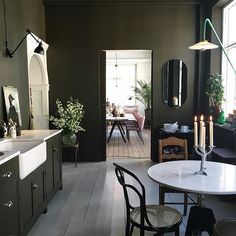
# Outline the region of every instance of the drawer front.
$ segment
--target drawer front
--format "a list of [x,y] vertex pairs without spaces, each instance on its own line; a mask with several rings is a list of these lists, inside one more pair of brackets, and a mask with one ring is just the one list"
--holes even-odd
[[16,157],[12,159],[1,165],[0,166],[0,187],[5,186],[5,184],[8,184],[12,182],[12,181],[16,181],[18,178],[18,157]]
[[18,235],[18,231],[19,227],[18,226],[18,212],[17,191],[17,182],[12,182],[0,190],[0,235]]

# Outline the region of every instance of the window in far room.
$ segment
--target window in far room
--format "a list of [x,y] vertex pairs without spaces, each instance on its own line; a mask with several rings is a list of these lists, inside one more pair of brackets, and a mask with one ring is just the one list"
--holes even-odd
[[[236,16],[236,0],[233,0],[230,4],[223,8],[223,44],[227,54],[232,62],[233,66],[236,67],[236,32],[235,28]],[[225,114],[233,113],[233,110],[236,110],[236,76],[234,71],[225,56],[226,55],[222,55],[222,75],[223,83],[225,90],[225,99],[224,108]]]

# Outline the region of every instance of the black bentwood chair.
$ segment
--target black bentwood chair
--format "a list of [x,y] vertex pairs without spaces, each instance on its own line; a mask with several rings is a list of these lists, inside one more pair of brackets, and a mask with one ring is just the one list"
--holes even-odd
[[[134,226],[140,229],[140,236],[144,236],[145,230],[150,231],[156,232],[155,236],[156,235],[162,235],[166,232],[175,232],[175,236],[179,236],[179,226],[182,221],[182,216],[180,212],[173,208],[167,206],[157,205],[146,205],[145,194],[145,189],[143,185],[135,174],[124,168],[115,163],[112,164],[115,166],[115,173],[119,182],[123,188],[126,205],[127,222],[126,223],[126,236],[131,236],[133,231]],[[137,197],[139,206],[135,207],[131,205],[131,196],[132,194],[132,199],[136,199],[134,197],[135,194]],[[135,181],[135,186],[125,181],[129,178],[130,182],[134,183]]]

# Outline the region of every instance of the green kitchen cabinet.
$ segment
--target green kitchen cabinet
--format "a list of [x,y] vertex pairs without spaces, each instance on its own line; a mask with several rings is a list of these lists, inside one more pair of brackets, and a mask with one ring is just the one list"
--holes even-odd
[[47,206],[45,196],[45,164],[42,164],[35,170],[22,180],[19,181],[19,191],[20,197],[19,195],[20,217],[20,229],[21,235],[26,235],[30,229],[36,221],[42,212],[46,210]]
[[46,141],[47,143],[47,150],[46,171],[46,195],[48,202],[56,192],[57,191],[62,188],[62,161],[61,140],[61,134],[57,134]]
[[18,205],[18,170],[19,172],[18,163],[18,156],[0,165],[0,235],[5,235],[3,236],[12,235],[19,235],[19,228]]

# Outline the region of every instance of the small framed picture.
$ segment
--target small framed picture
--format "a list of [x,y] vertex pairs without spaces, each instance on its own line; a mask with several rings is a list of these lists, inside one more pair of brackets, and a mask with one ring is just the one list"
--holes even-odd
[[16,88],[9,86],[4,86],[3,89],[5,103],[7,118],[8,123],[10,119],[14,122],[16,123],[17,127],[21,127],[22,125],[19,101],[18,92],[17,88]]

